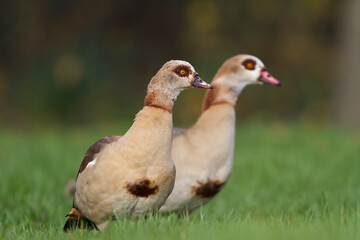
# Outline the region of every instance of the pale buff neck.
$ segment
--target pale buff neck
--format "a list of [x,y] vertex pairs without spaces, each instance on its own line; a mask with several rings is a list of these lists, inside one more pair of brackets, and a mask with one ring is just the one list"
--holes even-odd
[[222,80],[221,78],[221,80],[217,80],[213,81],[214,90],[208,90],[206,93],[203,104],[203,111],[207,110],[209,108],[214,105],[221,104],[227,104],[232,106],[235,107],[237,100],[237,99],[241,92],[247,84],[249,83],[245,82],[235,85],[233,85],[229,83],[231,81],[226,81],[226,79]]
[[172,108],[173,110],[174,103],[180,91],[174,91],[171,95],[167,92],[157,91],[148,90],[148,92],[145,98],[145,106],[159,108],[164,110],[170,113],[172,113]]
[[236,123],[235,109],[232,105],[228,104],[215,104],[201,114],[196,123],[191,128],[187,129],[188,134],[194,136],[198,136],[202,141],[206,142],[206,145],[211,149],[218,149],[216,151],[223,151],[220,149],[227,149],[231,144],[234,138],[235,130],[235,121]]
[[133,124],[123,137],[117,142],[115,148],[119,149],[119,155],[126,155],[128,159],[134,159],[134,169],[139,162],[167,162],[171,161],[171,144],[173,124],[172,119],[172,114],[160,108],[146,106],[138,112]]

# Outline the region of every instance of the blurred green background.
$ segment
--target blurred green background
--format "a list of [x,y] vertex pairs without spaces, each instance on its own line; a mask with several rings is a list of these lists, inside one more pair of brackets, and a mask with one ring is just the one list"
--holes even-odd
[[[210,0],[166,1],[14,0],[0,1],[0,239],[113,239],[117,238],[158,239],[231,239],[241,238],[252,239],[253,234],[260,239],[348,239],[359,239],[360,233],[359,177],[360,161],[360,0],[282,0],[274,1],[262,0],[220,1]],[[86,149],[99,138],[108,135],[125,133],[137,112],[142,108],[148,82],[163,64],[170,59],[182,59],[190,62],[203,79],[210,82],[221,64],[228,58],[239,53],[252,54],[262,59],[270,72],[282,82],[282,88],[270,86],[250,86],[240,95],[236,109],[238,120],[233,174],[226,186],[212,202],[193,214],[190,219],[179,219],[175,216],[158,216],[132,221],[125,220],[114,224],[104,236],[94,232],[78,232],[68,236],[61,233],[65,215],[71,207],[72,197],[66,189],[68,181],[74,178]],[[185,127],[194,123],[200,113],[204,89],[185,90],[179,97],[174,108],[175,126]]]
[[[240,53],[249,53],[261,58],[272,74],[284,83],[282,88],[252,86],[247,88],[240,98],[237,108],[238,118],[245,121],[255,119],[289,121],[360,123],[359,109],[343,109],[357,101],[348,94],[353,89],[355,98],[359,94],[360,82],[357,78],[344,90],[344,74],[348,73],[345,68],[352,65],[355,70],[359,62],[348,64],[351,53],[359,52],[359,43],[348,44],[349,34],[355,34],[353,21],[346,20],[357,1],[347,1],[325,0],[305,0],[301,1],[287,0],[271,1],[263,0],[229,1],[202,0],[188,1],[104,1],[34,0],[30,1],[4,1],[0,3],[0,124],[7,125],[32,127],[56,124],[72,125],[93,124],[109,124],[131,119],[142,106],[147,84],[163,63],[171,59],[182,59],[190,62],[204,80],[210,81],[220,66],[227,58]],[[174,118],[178,126],[192,123],[199,115],[204,90],[192,90],[183,92],[176,104]],[[353,46],[350,50],[341,47]]]

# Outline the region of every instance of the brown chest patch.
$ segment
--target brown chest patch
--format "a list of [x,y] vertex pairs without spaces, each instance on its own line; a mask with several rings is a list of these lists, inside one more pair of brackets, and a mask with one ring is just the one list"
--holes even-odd
[[213,197],[221,190],[225,183],[224,181],[223,183],[218,180],[214,180],[208,179],[205,183],[200,181],[198,181],[199,186],[192,186],[192,191],[194,195],[203,198],[209,198]]
[[152,184],[150,180],[146,178],[134,183],[127,183],[126,188],[129,193],[135,196],[142,197],[149,197],[149,196],[157,193],[159,189],[160,188],[156,185]]
[[77,177],[83,171],[84,171],[87,166],[90,162],[94,160],[96,154],[98,154],[106,145],[119,139],[122,136],[107,136],[100,139],[92,145],[91,145],[87,151],[81,164],[78,172]]

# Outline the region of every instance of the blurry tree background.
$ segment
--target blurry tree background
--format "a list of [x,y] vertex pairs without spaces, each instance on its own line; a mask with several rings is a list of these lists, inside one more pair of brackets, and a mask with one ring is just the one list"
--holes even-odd
[[339,122],[359,126],[360,122],[360,109],[359,105],[360,101],[360,13],[360,1],[356,0],[349,0],[344,2],[345,3],[341,11],[341,16],[338,27],[339,31],[338,36],[338,52],[336,56],[338,66],[336,78],[334,84],[334,96],[333,100],[334,108],[334,117]]
[[[346,14],[343,5],[345,1],[327,0],[282,0],[274,1],[262,0],[224,1],[206,0],[138,1],[82,0],[78,1],[60,0],[38,0],[26,1],[17,0],[0,2],[0,123],[30,126],[46,124],[90,124],[100,122],[115,122],[125,118],[130,119],[142,107],[147,84],[163,63],[171,59],[189,60],[204,80],[210,81],[223,61],[236,54],[247,53],[257,56],[266,64],[271,73],[284,83],[282,88],[266,86],[249,86],[238,100],[237,112],[239,120],[260,119],[325,122],[340,118],[333,115],[341,114],[336,106],[343,97],[333,92],[340,88],[334,86],[341,82],[341,71],[338,67],[338,46],[342,41],[340,28],[349,21],[338,22]],[[200,112],[204,90],[184,91],[175,106],[175,119],[178,124],[187,124],[192,122]]]

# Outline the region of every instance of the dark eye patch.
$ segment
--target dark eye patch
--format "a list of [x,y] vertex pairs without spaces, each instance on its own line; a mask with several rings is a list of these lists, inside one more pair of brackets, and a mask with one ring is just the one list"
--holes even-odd
[[175,73],[179,76],[182,77],[188,77],[192,72],[189,66],[184,65],[180,65],[176,67],[173,71]]
[[246,69],[250,70],[254,70],[256,66],[256,62],[252,59],[247,59],[243,61],[242,64]]

